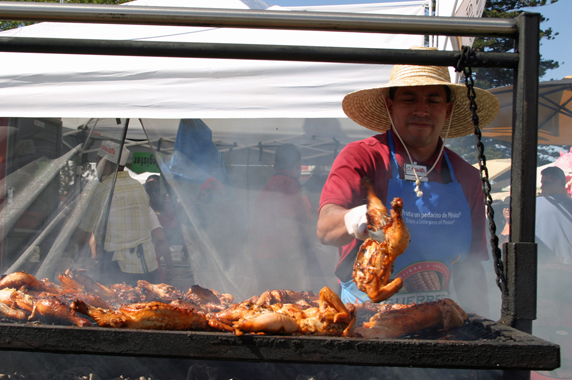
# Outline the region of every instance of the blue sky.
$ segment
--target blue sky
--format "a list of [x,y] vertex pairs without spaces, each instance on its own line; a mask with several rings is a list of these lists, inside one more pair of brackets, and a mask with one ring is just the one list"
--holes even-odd
[[[550,41],[543,40],[540,48],[540,52],[544,59],[552,59],[560,62],[560,67],[555,70],[551,70],[541,79],[542,81],[554,79],[555,80],[561,79],[568,75],[572,75],[572,46],[570,42],[572,39],[572,0],[559,0],[558,2],[541,7],[537,7],[530,9],[530,11],[540,13],[549,20],[541,25],[542,28],[552,27],[555,32],[559,32],[559,34],[554,40]],[[266,0],[267,3],[283,6],[322,5],[371,3],[390,2],[389,0]],[[398,0],[390,0],[393,2]]]

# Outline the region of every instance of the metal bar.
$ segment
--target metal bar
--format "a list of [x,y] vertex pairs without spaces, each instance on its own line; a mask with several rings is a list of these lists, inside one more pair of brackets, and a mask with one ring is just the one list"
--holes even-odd
[[[352,48],[301,46],[234,44],[224,44],[138,41],[92,40],[50,38],[0,37],[0,51],[6,52],[105,55],[171,57],[185,57],[231,59],[298,61],[333,62],[371,64],[398,64],[409,63],[422,65],[456,66],[461,56],[460,51],[431,51],[387,49]],[[472,66],[478,67],[515,68],[519,61],[519,55],[512,53],[488,53],[476,52]]]
[[260,10],[240,10],[195,8],[124,6],[114,6],[94,4],[72,4],[12,2],[0,1],[0,19],[6,20],[127,24],[195,26],[302,30],[341,31],[378,33],[419,34],[448,35],[453,36],[495,37],[516,38],[518,34],[515,20],[507,19],[492,19],[449,17],[430,17],[362,14],[331,12],[276,11]]
[[539,32],[540,14],[523,13],[517,19],[521,27],[521,36],[518,41],[518,51],[521,58],[516,72],[515,79],[513,102],[513,147],[511,187],[512,191],[511,206],[511,242],[534,242],[535,228],[536,171],[525,169],[537,167],[538,115],[538,99],[539,95],[538,84],[539,70],[537,64],[528,64],[532,62],[539,62]]
[[66,207],[59,212],[48,225],[44,228],[40,234],[28,247],[9,268],[4,271],[4,274],[9,274],[21,270],[24,265],[32,255],[35,251],[35,248],[40,246],[43,241],[52,231],[56,227],[60,227],[60,222],[65,219],[69,217],[71,209],[75,207],[78,198],[67,207]]
[[[537,259],[535,239],[536,170],[525,170],[537,167],[538,115],[538,88],[539,68],[537,64],[540,60],[539,48],[540,44],[540,14],[524,13],[516,17],[519,28],[519,37],[516,42],[517,50],[521,56],[518,67],[515,71],[515,80],[513,96],[513,127],[511,185],[511,209],[510,242],[505,257],[505,267],[508,289],[508,294],[503,294],[501,319],[516,328],[527,333],[532,333],[532,322],[536,317],[536,297]],[[504,379],[519,380],[530,380],[530,373],[524,371],[503,372]],[[534,281],[534,289],[525,284],[527,280]]]
[[[67,163],[71,159],[82,150],[80,144],[72,150],[60,157],[51,161],[40,174],[35,176],[19,194],[17,194],[12,204],[5,206],[0,213],[0,220],[2,223],[2,231],[0,235],[1,239],[5,238],[20,217],[23,211],[27,209],[36,199],[39,195],[61,170]],[[17,176],[16,171],[3,179],[3,186],[9,186],[13,177]]]

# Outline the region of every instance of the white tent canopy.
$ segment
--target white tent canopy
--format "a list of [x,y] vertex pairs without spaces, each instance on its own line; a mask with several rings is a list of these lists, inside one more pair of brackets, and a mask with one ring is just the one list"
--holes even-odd
[[[343,96],[349,92],[387,82],[391,67],[384,65],[203,59],[18,53],[0,53],[4,68],[0,73],[0,108],[4,117],[92,117],[155,118],[334,118],[345,117],[340,107]],[[0,36],[191,42],[240,43],[281,45],[334,46],[372,48],[399,48],[423,44],[423,36],[359,33],[238,29],[197,27],[56,23],[47,22],[2,32]],[[302,8],[310,11],[324,11],[360,12],[422,16],[425,11],[425,1]],[[227,8],[246,9],[248,4],[257,9],[265,7],[263,2],[231,0],[188,1],[138,0],[125,5]],[[300,8],[285,8],[273,6],[272,10],[303,10]]]

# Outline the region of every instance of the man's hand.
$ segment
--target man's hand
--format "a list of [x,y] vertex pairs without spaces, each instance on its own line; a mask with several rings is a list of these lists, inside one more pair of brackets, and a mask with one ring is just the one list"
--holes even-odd
[[152,239],[157,257],[158,263],[160,266],[161,264],[160,258],[162,257],[165,261],[166,269],[163,275],[166,282],[170,281],[173,277],[174,268],[169,244],[165,236],[162,228],[157,228],[151,231]]
[[346,214],[351,213],[353,214],[347,217],[353,220],[355,216],[357,221],[356,224],[361,220],[361,213],[365,218],[366,206],[360,206],[349,210],[340,206],[332,204],[325,204],[320,210],[318,219],[317,232],[318,237],[321,243],[326,245],[330,245],[338,247],[351,243],[355,237],[352,226],[351,233],[346,225]]
[[351,209],[346,213],[344,217],[344,221],[348,234],[351,235],[360,240],[365,240],[368,238],[367,221],[366,212],[367,214],[367,205],[362,205]]

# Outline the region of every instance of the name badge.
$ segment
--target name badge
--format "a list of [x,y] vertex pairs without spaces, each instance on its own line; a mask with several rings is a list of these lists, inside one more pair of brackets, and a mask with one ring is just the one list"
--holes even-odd
[[417,165],[405,164],[404,167],[404,179],[407,180],[412,181],[416,181],[417,178],[414,173],[413,171],[414,169],[422,182],[426,182],[429,180],[428,179],[426,175],[428,170],[426,166],[421,165]]

